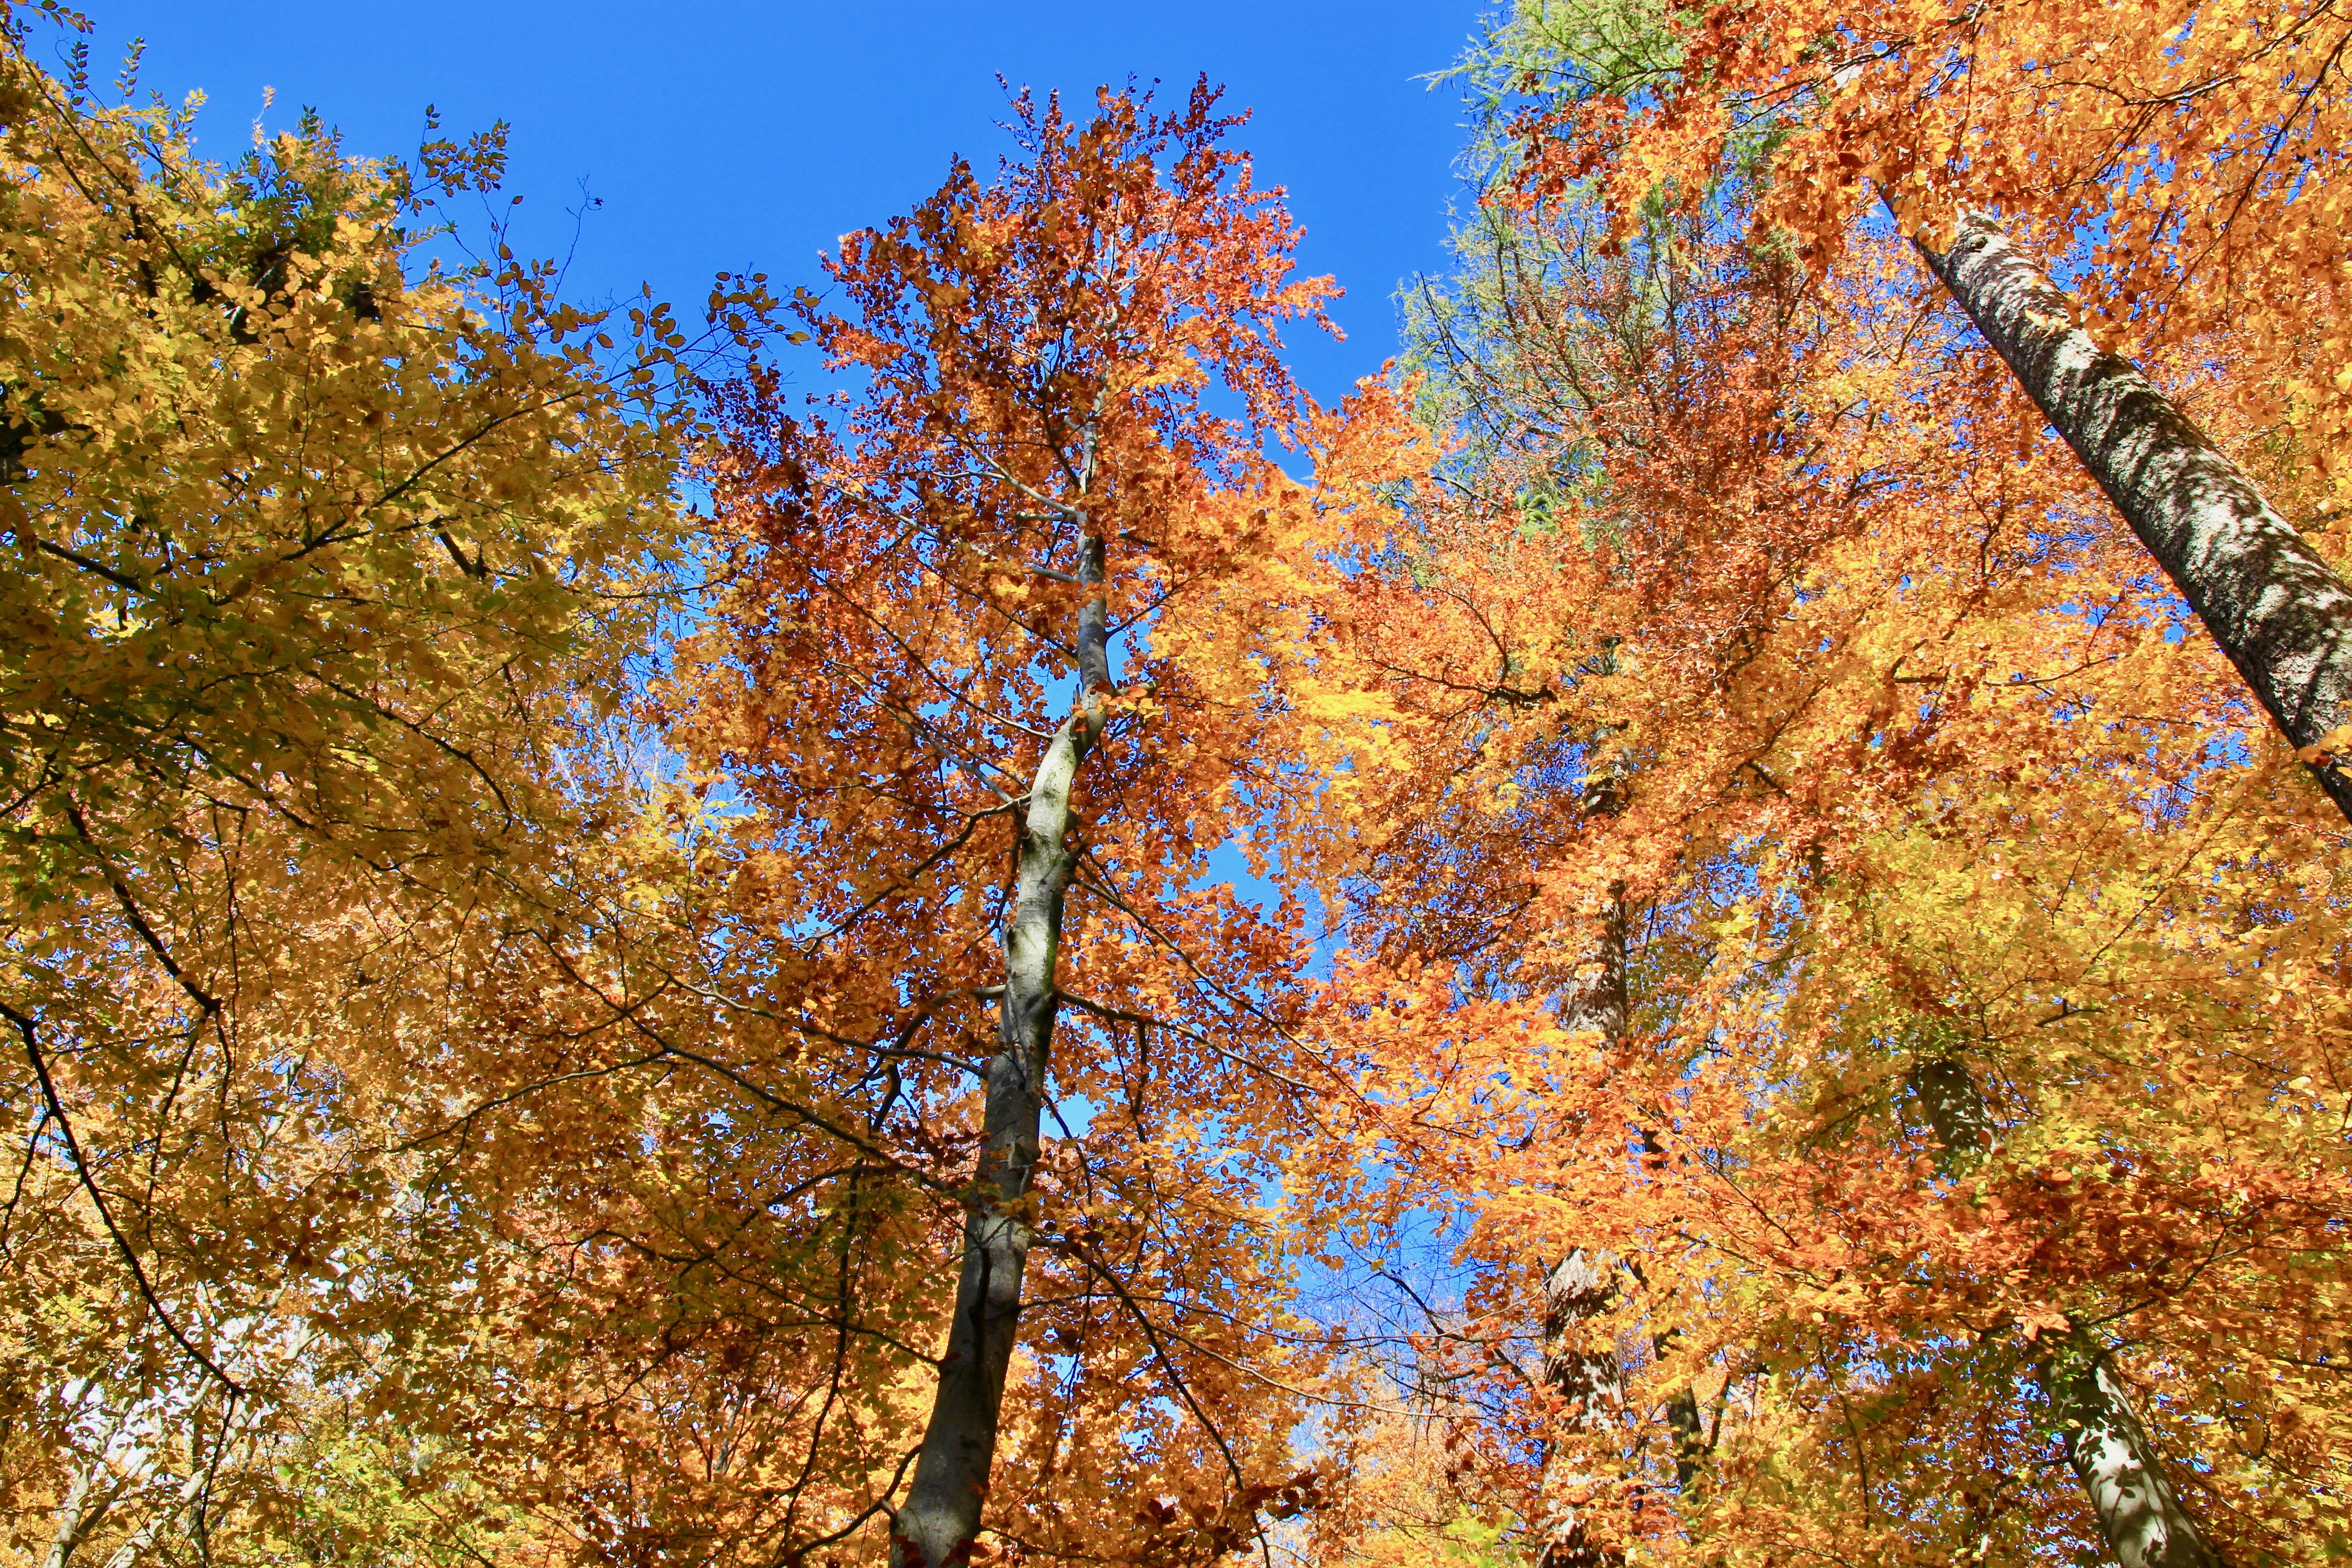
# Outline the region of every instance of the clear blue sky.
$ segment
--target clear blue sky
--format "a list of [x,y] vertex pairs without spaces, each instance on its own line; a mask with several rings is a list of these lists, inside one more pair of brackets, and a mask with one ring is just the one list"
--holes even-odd
[[1131,74],[1181,94],[1203,69],[1255,116],[1240,139],[1256,156],[1259,183],[1284,184],[1307,231],[1303,265],[1335,276],[1349,293],[1334,310],[1349,342],[1297,341],[1296,367],[1317,396],[1331,400],[1395,349],[1394,290],[1402,278],[1439,267],[1463,112],[1457,93],[1413,79],[1448,65],[1475,25],[1482,0],[1200,0],[1172,3],[849,4],[487,0],[362,5],[346,0],[84,0],[97,27],[92,78],[110,81],[131,37],[149,42],[141,84],[173,99],[203,89],[202,146],[217,160],[240,151],[269,86],[274,130],[311,104],[361,153],[413,152],[428,102],[460,132],[505,119],[514,127],[508,193],[525,196],[519,238],[541,253],[566,247],[581,176],[604,205],[588,220],[568,293],[586,303],[644,283],[690,310],[718,268],[766,270],[781,284],[815,280],[815,256],[844,232],[885,219],[936,187],[952,153],[993,160],[1003,101],[995,79],[1080,95]]

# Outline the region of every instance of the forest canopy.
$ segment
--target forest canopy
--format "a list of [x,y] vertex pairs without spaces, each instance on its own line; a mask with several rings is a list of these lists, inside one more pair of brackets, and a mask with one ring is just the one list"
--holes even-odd
[[1003,144],[793,275],[722,272],[695,308],[569,299],[563,268],[460,213],[504,178],[504,127],[360,157],[317,112],[219,163],[198,154],[193,109],[92,86],[84,19],[53,3],[0,5],[0,1566],[599,1568],[1029,1564],[2315,1565],[2352,1559],[2352,597],[2348,21],[2326,7],[1517,0],[1436,73],[1471,109],[1447,268],[1401,288],[1397,358],[1327,406],[1295,370],[1343,280],[1302,274],[1299,226],[1214,84],[1007,93]]

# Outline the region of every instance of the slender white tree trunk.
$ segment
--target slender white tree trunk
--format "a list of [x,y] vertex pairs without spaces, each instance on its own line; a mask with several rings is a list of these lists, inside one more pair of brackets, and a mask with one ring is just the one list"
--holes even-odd
[[1105,542],[1090,535],[1082,542],[1080,578],[1090,593],[1079,616],[1079,700],[1050,742],[1034,775],[1022,829],[1016,889],[1003,934],[1005,971],[997,1048],[986,1068],[982,1152],[965,1225],[961,1276],[935,1401],[907,1500],[893,1521],[892,1568],[961,1568],[970,1561],[982,1517],[1033,1230],[1026,1206],[1030,1177],[1038,1155],[1052,1037],[1058,1012],[1057,965],[1066,892],[1076,865],[1069,797],[1082,764],[1104,731],[1110,686],[1104,580]]
[[[2352,587],[2273,510],[2245,474],[2126,359],[2102,351],[2073,321],[2074,304],[1987,216],[1964,215],[1948,249],[1938,250],[1915,234],[1913,244],[2171,578],[2284,734],[2298,750],[2320,747],[2330,733],[2352,724]],[[2322,753],[2311,771],[2347,819],[2352,819],[2352,774],[2342,753]]]
[[102,1457],[93,1456],[76,1468],[67,1494],[55,1510],[53,1538],[42,1559],[42,1568],[66,1568],[73,1552],[94,1521],[85,1516],[89,1511],[95,1474],[103,1468]]
[[[2071,1467],[2079,1478],[2107,1546],[2122,1568],[2221,1568],[2222,1560],[2207,1542],[2172,1481],[2103,1344],[2080,1324],[2070,1324],[2066,1334],[2048,1346],[2036,1369]],[[1938,1162],[1955,1174],[1972,1166],[1993,1140],[1994,1123],[1974,1076],[1958,1060],[1945,1058],[1921,1064],[1911,1071],[1910,1083],[1944,1149]]]
[[[192,1470],[164,1504],[153,1510],[141,1526],[124,1540],[108,1559],[104,1568],[136,1568],[167,1530],[175,1529],[182,1517],[201,1499],[212,1476],[208,1467],[195,1463],[192,1455]],[[230,1437],[226,1430],[221,1440],[225,1447]]]

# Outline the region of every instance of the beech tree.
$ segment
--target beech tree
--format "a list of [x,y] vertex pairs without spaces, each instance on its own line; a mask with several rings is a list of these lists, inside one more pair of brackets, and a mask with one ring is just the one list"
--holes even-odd
[[[2037,1369],[2069,1463],[2079,1479],[2115,1559],[2130,1568],[2144,1564],[2208,1565],[2219,1563],[2136,1412],[2105,1347],[2080,1325],[2070,1322],[2047,1349]],[[1908,1085],[1942,1149],[1938,1163],[1947,1174],[1966,1174],[1997,1142],[1998,1125],[1965,1062],[1946,1055],[1917,1064],[1908,1074]]]
[[267,1538],[308,1503],[286,1468],[297,1454],[431,1470],[448,1445],[377,1446],[412,1367],[386,1370],[386,1352],[465,1263],[433,1246],[430,1171],[394,1150],[404,1107],[445,1116],[447,989],[501,925],[550,924],[583,816],[561,761],[622,682],[685,547],[673,487],[686,338],[649,304],[615,347],[609,320],[560,303],[553,269],[509,258],[432,265],[438,202],[496,179],[500,136],[429,142],[414,166],[350,159],[315,117],[220,168],[195,157],[187,112],[98,102],[78,47],[61,78],[28,58],[49,22],[15,7],[0,17],[1,426],[6,431],[0,530],[12,566],[0,585],[0,774],[7,783],[0,1010],[10,1044],[0,1089],[19,1156],[0,1229],[0,1319],[10,1344],[0,1497],[54,1560],[131,1559],[225,1531]]
[[[1673,21],[1627,7],[1530,5],[1517,35],[1537,99],[1523,100],[1524,188],[1552,193],[1590,175],[1626,215],[1664,182],[1693,200],[1728,144],[1770,142],[1773,176],[1757,204],[1759,231],[1780,230],[1813,267],[1830,267],[1879,204],[2000,355],[2165,571],[2339,811],[2352,817],[2352,776],[2340,760],[2352,700],[2352,602],[2336,550],[2310,542],[2136,363],[2226,332],[2232,345],[2231,396],[2326,476],[2341,474],[2352,403],[2324,363],[2341,356],[2346,281],[2334,237],[2341,224],[2346,23],[2330,12],[2173,6],[2132,22],[2060,5],[1930,10],[1864,5],[1815,11],[1734,0]],[[2036,246],[2077,264],[2078,304],[2028,258]],[[2333,505],[2303,521],[2330,526]]]
[[[2115,1507],[2115,1474],[2035,1467],[2082,1450],[2082,1365],[2105,1366],[2179,1489],[2218,1555],[2320,1551],[2301,1510],[2242,1501],[2282,1488],[2326,1515],[2340,1486],[2275,1434],[2323,1417],[2298,1370],[2337,1308],[2294,1259],[2333,1246],[2287,1215],[2341,1213],[2341,1159],[2314,1145],[2301,1100],[2332,1072],[2342,893],[2287,756],[2246,763],[2226,740],[2234,675],[2208,650],[2179,650],[2133,540],[2069,498],[2064,453],[2038,449],[1987,473],[1976,451],[1896,434],[1868,447],[1890,500],[1862,531],[1834,531],[1724,685],[1674,662],[1673,629],[1629,614],[1631,566],[1638,534],[1545,532],[1522,510],[1391,584],[1378,661],[1400,680],[1441,679],[1469,712],[1476,762],[1446,757],[1444,830],[1389,840],[1400,872],[1365,891],[1368,928],[1396,936],[1348,976],[1355,1036],[1379,1067],[1371,1099],[1411,1106],[1380,1124],[1415,1204],[1471,1210],[1469,1286],[1425,1332],[1454,1390],[1477,1376],[1496,1397],[1446,1406],[1448,1475],[1464,1516],[1514,1521],[1531,1554],[1544,1540],[1540,1282],[1574,1245],[1625,1264],[1614,1300],[1579,1318],[1586,1353],[1613,1346],[1626,1394],[1583,1477],[1616,1467],[1617,1489],[1580,1488],[1585,1514],[1653,1550],[1709,1560],[1743,1551],[2066,1552],[2070,1539],[2142,1550],[2154,1533]],[[1619,1050],[1561,1026],[1578,963],[1591,963],[1608,883],[1631,871],[1638,954],[1682,948],[1688,967],[1649,973]],[[1931,1066],[1958,1054],[2001,1064],[2003,1147],[1972,1175],[1935,1179]],[[1655,726],[1622,816],[1587,821],[1578,810],[1584,752],[1551,715],[1603,700]],[[1525,707],[1500,695],[1545,688],[1547,603],[1630,626],[1608,667]],[[1673,1488],[1669,1395],[1685,1377],[1700,1391],[1709,1436],[1689,1487]],[[2299,1020],[2296,1045],[2271,1036],[2245,986],[2259,973]],[[2180,1249],[2192,1234],[2234,1260],[2217,1275]],[[1952,367],[1935,353],[1905,372],[1922,393]],[[1652,447],[1622,479],[1634,495],[1660,465]],[[2238,1198],[2204,1184],[2223,1168],[2252,1180]],[[1674,580],[1709,582],[1702,547]]]
[[[1708,249],[1684,240],[1670,253],[1678,275],[1629,310],[1584,279],[1643,275],[1655,226],[1710,222],[1746,267],[1794,251],[1742,234],[1746,216],[1718,187],[1586,251],[1572,226],[1597,221],[1571,190],[1505,242],[1549,259],[1432,309],[1458,390],[1494,462],[1376,615],[1358,615],[1373,682],[1425,683],[1474,720],[1416,800],[1402,788],[1367,813],[1357,866],[1400,858],[1360,896],[1380,951],[1352,972],[1349,995],[1381,1029],[1376,1093],[1413,1106],[1381,1127],[1419,1203],[1471,1208],[1468,1288],[1427,1330],[1442,1375],[1514,1396],[1438,1406],[1457,1509],[1550,1551],[1538,1425],[1542,1281],[1570,1246],[1603,1245],[1628,1266],[1612,1301],[1574,1311],[1589,1351],[1612,1342],[1626,1392],[1600,1465],[1579,1464],[1579,1504],[1615,1538],[1708,1560],[1753,1552],[2063,1552],[2068,1535],[2143,1552],[2153,1540],[2104,1483],[2019,1486],[2004,1470],[2083,1417],[2081,1365],[2132,1381],[2146,1437],[2182,1480],[2303,1466],[2263,1431],[2237,1447],[2180,1419],[2186,1402],[2282,1388],[2330,1312],[2261,1236],[2279,1211],[2189,1196],[2205,1140],[2176,1131],[2170,1106],[2251,1105],[2329,1053],[2224,1074],[2226,1089],[2137,1034],[2143,998],[2179,994],[2168,965],[2228,916],[2186,890],[2257,841],[2273,873],[2252,873],[2315,944],[2292,991],[2324,995],[2339,926],[2323,825],[2278,793],[2284,757],[2235,754],[2232,678],[2205,647],[2173,647],[2164,595],[2026,416],[2020,391],[1929,331],[1899,240],[1860,238],[1811,293],[1831,325],[1790,363],[1713,338],[1654,381],[1612,382],[1669,306],[1697,324]],[[2015,1121],[2002,1160],[1958,1195],[1998,1224],[1930,1237],[1944,1194],[1887,1205],[1885,1174],[1934,1146],[1907,1069],[1958,1029],[2005,1063]],[[1619,879],[1689,958],[1621,1050],[1582,1058],[1560,1018]],[[2172,1187],[2207,1241],[2278,1262],[2214,1279],[2116,1206],[2124,1181]],[[2233,1482],[2203,1479],[2220,1553],[2301,1551],[2297,1510],[2242,1510]],[[2255,441],[2226,394],[2186,380],[2201,421],[2289,497],[2312,493],[2286,443]],[[2189,1321],[2237,1316],[2257,1300],[2281,1303],[2247,1375],[2214,1364]],[[1670,1491],[1671,1389],[1686,1377],[1716,1401],[1700,1468]],[[1622,816],[1581,821],[1581,781],[1621,748],[1641,761]],[[2237,1149],[2274,1179],[2302,1182],[2305,1128],[2276,1125]],[[2026,1271],[1999,1287],[1968,1257],[2007,1226]],[[2233,1039],[2257,1011],[2204,969],[2194,984]],[[1727,302],[1764,318],[1779,295],[1727,268]],[[1736,608],[1754,614],[1721,642],[1684,638]],[[2079,1148],[2105,1150],[2107,1176],[2074,1188]],[[1728,570],[1776,547],[1781,572],[1744,581]],[[2066,1362],[2086,1323],[2121,1342]],[[1623,1512],[1585,1479],[1614,1466]],[[1759,360],[1790,374],[1727,385]],[[1465,1149],[1526,1151],[1486,1166]]]
[[[954,1218],[955,1279],[938,1291],[936,1381],[904,1498],[889,1505],[893,1563],[962,1563],[984,1530],[1028,1547],[1221,1552],[1255,1539],[1260,1508],[1296,1512],[1316,1484],[1288,1461],[1291,1387],[1243,1371],[1265,1357],[1316,1375],[1286,1318],[1282,1220],[1245,1194],[1317,1097],[1345,1081],[1316,1068],[1279,1067],[1303,960],[1295,900],[1261,916],[1204,879],[1204,856],[1299,787],[1255,695],[1290,618],[1264,577],[1346,523],[1345,490],[1301,489],[1260,451],[1267,439],[1352,450],[1300,397],[1278,357],[1277,323],[1317,315],[1328,283],[1288,277],[1297,234],[1274,193],[1257,192],[1205,85],[1172,112],[1106,90],[1088,121],[1016,95],[1018,156],[984,186],[965,164],[909,216],[850,237],[828,268],[840,305],[802,296],[808,330],[855,387],[793,415],[773,381],[740,386],[724,408],[730,443],[717,469],[740,574],[711,632],[688,645],[674,731],[698,763],[737,780],[750,804],[740,898],[800,947],[801,989],[841,1037],[877,1039],[891,1142]],[[1008,1433],[1051,1412],[1056,1357],[1086,1398],[1036,1463],[1034,1501],[1000,1483]],[[1094,1368],[1142,1363],[1175,1419],[1163,1424]],[[1120,1455],[1086,1405],[1107,1393],[1152,1440]],[[1019,1416],[1017,1351],[1027,1348],[1040,1409]],[[1041,1251],[1059,1268],[1043,1322],[1032,1279]],[[1047,1486],[1099,1500],[1078,1518]],[[1143,1507],[1097,1491],[1122,1474]],[[1212,384],[1234,398],[1231,416],[1202,406]],[[1362,442],[1376,476],[1396,459]]]
[[[1726,757],[1717,682],[1753,657],[1815,527],[1843,529],[1833,503],[1796,517],[1751,503],[1773,494],[1778,455],[1805,449],[1740,413],[1769,409],[1814,317],[1740,261],[1695,230],[1614,260],[1587,244],[1570,218],[1562,232],[1474,230],[1459,293],[1428,295],[1431,353],[1451,383],[1432,401],[1480,432],[1467,465],[1445,473],[1381,573],[1352,577],[1348,652],[1315,672],[1383,691],[1411,762],[1349,793],[1347,817],[1324,831],[1329,891],[1358,955],[1332,993],[1339,1016],[1358,1013],[1372,1103],[1400,1108],[1365,1133],[1417,1206],[1481,1215],[1464,1247],[1475,1262],[1461,1309],[1426,1326],[1432,1373],[1452,1394],[1437,1405],[1467,1517],[1493,1529],[1497,1500],[1527,1556],[1560,1563],[1617,1562],[1668,1518],[1658,1499],[1698,1496],[1707,1444],[1696,1368],[1659,1363],[1686,1345],[1673,1279],[1651,1266],[1630,1198],[1606,1195],[1609,1168],[1674,1135],[1674,1111],[1639,1107],[1685,1066],[1654,1032],[1674,1013],[1696,937],[1674,859],[1708,855],[1683,834],[1693,802],[1748,783],[1738,741]],[[1716,732],[1682,727],[1690,696],[1702,700]],[[1474,1149],[1512,1149],[1506,1173],[1482,1167]]]

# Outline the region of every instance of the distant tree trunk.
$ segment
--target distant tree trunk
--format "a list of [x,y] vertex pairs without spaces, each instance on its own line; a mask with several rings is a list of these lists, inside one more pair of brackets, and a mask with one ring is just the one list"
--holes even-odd
[[1079,616],[1079,701],[1048,744],[1033,779],[1021,839],[1017,887],[1003,935],[1005,968],[997,1049],[986,1068],[982,1152],[964,1231],[962,1267],[934,1405],[906,1503],[898,1510],[892,1531],[892,1568],[964,1568],[982,1522],[1033,1229],[1025,1207],[1030,1177],[1039,1152],[1043,1104],[1059,1000],[1057,966],[1066,897],[1079,853],[1071,839],[1070,794],[1081,765],[1103,731],[1109,687],[1102,539],[1089,536],[1082,544],[1080,580],[1095,590]]
[[[1915,234],[1912,242],[2168,574],[2289,742],[2307,755],[2331,732],[2352,723],[2352,587],[2273,509],[2244,473],[2126,359],[2104,352],[2073,322],[2073,302],[1983,215],[1968,214],[1948,250],[1938,251]],[[2311,769],[2326,794],[2352,820],[2352,773],[2339,754],[2322,754]]]
[[1697,1475],[1699,1461],[1708,1450],[1705,1429],[1696,1389],[1687,1387],[1669,1396],[1665,1407],[1668,1425],[1674,1436],[1677,1490],[1686,1498]]
[[[2037,1363],[2037,1376],[2053,1410],[2068,1461],[2081,1481],[2107,1546],[2122,1568],[2221,1568],[2222,1561],[2204,1537],[2164,1468],[2162,1458],[2140,1421],[2105,1348],[2084,1327],[2072,1323]],[[1955,1174],[1976,1163],[1990,1142],[1995,1127],[1980,1089],[1964,1063],[1947,1058],[1914,1068],[1909,1081],[1944,1149],[1938,1163]]]
[[[1710,1449],[1695,1385],[1687,1386],[1667,1397],[1664,1410],[1672,1437],[1677,1492],[1686,1498],[1697,1475],[1699,1462]],[[1653,1131],[1645,1126],[1640,1132],[1647,1162],[1661,1169],[1668,1156]],[[1654,1336],[1654,1352],[1662,1359],[1680,1336],[1680,1329],[1670,1327]]]
[[[167,1531],[177,1530],[181,1518],[202,1499],[212,1478],[212,1468],[191,1458],[191,1471],[169,1500],[152,1512],[143,1523],[121,1542],[107,1561],[103,1568],[135,1568]],[[230,1439],[226,1429],[221,1439],[224,1449]]]
[[67,1494],[55,1510],[52,1540],[42,1559],[42,1568],[67,1568],[77,1547],[95,1523],[103,1503],[93,1509],[90,1497],[96,1475],[102,1467],[102,1459],[94,1456],[76,1467]]

